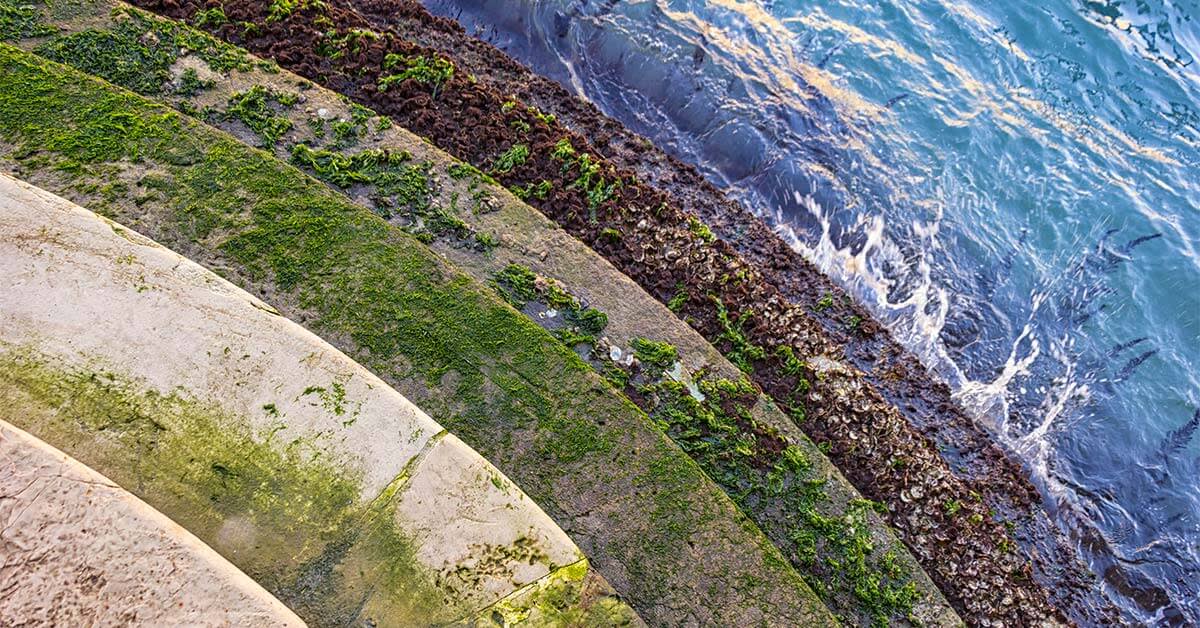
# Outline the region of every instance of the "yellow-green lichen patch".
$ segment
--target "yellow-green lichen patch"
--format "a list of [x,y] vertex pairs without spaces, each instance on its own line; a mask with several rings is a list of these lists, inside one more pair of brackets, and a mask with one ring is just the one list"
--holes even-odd
[[563,567],[477,613],[473,620],[474,626],[537,626],[560,627],[585,626],[626,626],[639,624],[637,618],[630,609],[616,598],[598,590],[590,577],[590,567],[585,559]]
[[362,504],[360,480],[351,466],[310,440],[275,441],[271,432],[256,435],[245,428],[246,422],[217,408],[174,394],[149,390],[102,368],[88,369],[56,365],[27,348],[9,348],[0,354],[0,400],[13,421],[127,488],[210,544],[310,622],[319,624],[342,623],[358,618],[361,603],[387,611],[376,618],[453,617],[453,600],[444,600],[428,571],[413,560],[412,544],[395,525],[384,504]]

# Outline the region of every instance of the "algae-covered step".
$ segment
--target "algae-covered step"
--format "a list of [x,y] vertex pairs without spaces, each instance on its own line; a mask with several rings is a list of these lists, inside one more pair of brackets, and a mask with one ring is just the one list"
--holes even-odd
[[126,487],[217,549],[310,622],[323,625],[359,618],[390,625],[453,622],[498,612],[516,618],[542,611],[541,598],[556,595],[558,613],[588,615],[602,623],[624,624],[637,619],[622,603],[604,596],[605,585],[589,569],[582,553],[545,513],[493,466],[365,369],[257,299],[206,270],[134,232],[27,184],[0,174],[0,266],[5,300],[0,312],[0,395],[9,419]]
[[86,623],[157,625],[249,625],[274,628],[297,628],[305,625],[296,615],[264,589],[190,533],[102,475],[0,418],[0,515],[3,523],[4,596],[0,601],[0,625],[80,625]]
[[[566,530],[618,593],[649,622],[831,624],[834,620],[793,569],[750,520],[642,413],[557,339],[516,312],[488,287],[460,273],[415,238],[292,168],[213,129],[111,85],[9,47],[0,47],[0,136],[6,164],[27,179],[102,212],[213,269],[327,339],[389,383],[495,464]],[[167,25],[155,37],[177,36]],[[333,390],[331,382],[305,384]]]
[[[457,161],[374,112],[347,102],[345,98],[206,36],[113,2],[78,6],[70,18],[47,19],[57,34],[30,48],[195,114],[246,142],[273,150],[403,229],[413,233],[479,281],[493,283],[511,303],[576,351],[654,418],[767,535],[836,614],[846,623],[905,622],[910,616],[924,625],[954,625],[961,623],[940,593],[872,508],[779,408],[747,384],[739,371],[694,330],[600,256],[515,196],[543,194],[541,188],[505,190],[488,174]],[[125,40],[130,59],[163,59],[160,66],[141,60],[141,73],[127,71],[138,64],[96,64],[62,52],[99,39]],[[177,53],[173,37],[148,37],[168,26],[192,40],[195,54]],[[529,156],[518,146],[507,152],[498,168],[510,168]],[[134,43],[156,54],[133,57]]]

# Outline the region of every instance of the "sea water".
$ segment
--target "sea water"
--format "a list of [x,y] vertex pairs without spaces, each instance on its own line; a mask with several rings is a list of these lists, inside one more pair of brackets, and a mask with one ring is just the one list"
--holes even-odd
[[1050,510],[1073,509],[1095,524],[1112,550],[1082,549],[1097,567],[1117,560],[1169,592],[1170,604],[1139,600],[1110,581],[1106,591],[1137,622],[1176,622],[1200,623],[1200,434],[1192,434],[1200,420],[1200,3],[1196,0],[904,0],[675,0],[605,1],[426,0],[430,9],[450,16],[691,164],[770,223],[796,248],[873,310],[899,340],[951,385],[962,405],[1024,459]]

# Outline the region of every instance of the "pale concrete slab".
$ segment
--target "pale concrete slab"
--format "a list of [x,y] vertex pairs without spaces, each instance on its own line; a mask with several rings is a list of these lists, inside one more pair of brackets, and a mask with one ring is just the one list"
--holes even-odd
[[0,626],[98,626],[121,625],[156,626],[230,626],[297,627],[306,625],[291,610],[195,536],[107,478],[4,420],[0,420]]

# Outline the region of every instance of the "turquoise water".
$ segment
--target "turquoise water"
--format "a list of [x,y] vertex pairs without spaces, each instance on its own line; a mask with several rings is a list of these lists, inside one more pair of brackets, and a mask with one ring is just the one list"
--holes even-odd
[[779,232],[887,321],[895,336],[952,385],[962,403],[1025,459],[1051,510],[1071,509],[1097,524],[1113,551],[1085,550],[1098,571],[1115,559],[1169,593],[1170,601],[1139,599],[1109,581],[1108,591],[1137,622],[1200,624],[1200,435],[1193,435],[1200,409],[1200,3],[1156,0],[1092,2],[1006,0],[812,1],[667,0],[631,2],[457,0],[427,3],[435,12],[449,14],[684,159],[777,226]]

